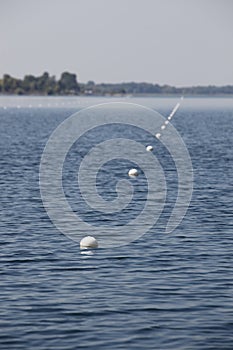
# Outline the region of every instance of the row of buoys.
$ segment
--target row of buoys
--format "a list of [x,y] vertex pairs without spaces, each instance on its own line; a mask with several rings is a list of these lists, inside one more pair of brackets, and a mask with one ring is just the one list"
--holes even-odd
[[[90,236],[86,236],[81,239],[80,244],[80,248],[84,253],[86,250],[86,253],[90,252],[91,254],[90,250],[99,248],[98,247],[98,242],[95,237]],[[172,118],[178,109],[180,105],[178,102],[170,114],[167,119],[161,127],[161,130],[165,130],[166,126],[170,123],[169,122]],[[133,168],[128,171],[128,176],[133,177],[135,177],[139,175],[139,173],[137,169]],[[153,150],[153,146],[149,145],[145,147],[148,152],[154,151]],[[155,134],[156,139],[160,139],[161,135],[161,133],[159,132]],[[8,107],[3,105],[3,109],[7,109]],[[42,104],[38,104],[38,107],[43,107]],[[56,105],[51,105],[51,107],[57,106],[59,104],[54,104]],[[21,108],[21,106],[17,104],[17,108]],[[31,108],[34,106],[30,105],[27,107]],[[61,105],[63,106],[65,105],[64,101]],[[70,103],[68,104],[75,104],[75,102]],[[46,106],[50,107],[50,103]],[[180,98],[183,99],[183,98],[184,97]]]
[[[80,242],[80,249],[88,252],[91,249],[97,249],[98,247],[98,243],[96,239],[94,237],[90,236],[85,236]],[[178,109],[180,105],[178,102],[170,114],[167,119],[161,127],[161,130],[165,130],[166,126],[170,123],[169,122],[172,118]],[[128,171],[128,176],[131,177],[136,177],[139,175],[139,171],[135,168],[133,168]],[[149,145],[145,147],[147,151],[153,151],[153,146],[151,145]],[[161,133],[159,132],[155,134],[156,139],[160,139],[161,135]],[[180,98],[183,99],[183,98],[184,97]]]
[[2,108],[5,110],[9,108],[18,108],[16,109],[25,108],[43,108],[52,107],[50,108],[59,107],[65,107],[70,106],[74,107],[81,104],[81,101],[75,101],[59,102],[55,102],[51,101],[51,103],[40,103],[28,104],[30,105],[24,104],[24,103],[20,105],[18,104],[6,105],[0,106],[0,108]]
[[[161,130],[165,130],[167,125],[168,125],[170,121],[177,111],[180,106],[180,102],[178,102],[175,106],[172,111],[167,118],[162,126],[161,125]],[[155,134],[155,136],[158,140],[162,136],[160,132],[159,132]],[[153,146],[149,145],[146,148],[147,151],[151,151],[153,150]],[[183,100],[183,96],[182,95],[181,100]]]
[[[161,127],[161,130],[165,130],[167,125],[168,125],[170,121],[177,111],[180,106],[180,102],[178,102],[175,106],[172,111],[167,118],[164,123]],[[138,170],[133,168],[128,171],[128,175],[131,177],[135,177],[139,175],[139,174]],[[152,145],[148,145],[147,147],[146,145],[146,150],[149,151],[153,151],[153,147]],[[155,134],[155,136],[157,139],[161,139],[159,138],[163,135],[159,132]],[[183,100],[183,96],[182,95],[181,100]]]

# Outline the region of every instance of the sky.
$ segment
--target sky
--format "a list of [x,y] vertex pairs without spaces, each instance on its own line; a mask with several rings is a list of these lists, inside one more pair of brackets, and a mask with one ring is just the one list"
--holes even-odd
[[97,83],[104,82],[124,82],[128,81],[157,83],[178,86],[203,85],[233,85],[233,0],[38,0],[0,0],[0,78],[6,73],[21,79],[26,74],[40,75],[46,71],[59,78],[62,72],[67,71],[77,74],[78,81],[85,82],[92,80]]

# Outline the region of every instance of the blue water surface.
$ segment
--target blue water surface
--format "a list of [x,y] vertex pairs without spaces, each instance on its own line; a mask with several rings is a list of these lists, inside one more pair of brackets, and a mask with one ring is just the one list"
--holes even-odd
[[[193,162],[194,180],[193,198],[184,220],[172,234],[164,234],[164,228],[177,194],[177,176],[170,156],[160,152],[161,162],[168,177],[168,199],[170,204],[165,208],[157,225],[141,238],[123,247],[97,250],[90,255],[80,253],[79,245],[58,231],[48,217],[41,200],[39,186],[39,167],[43,149],[51,134],[60,123],[82,107],[105,101],[105,99],[65,98],[19,98],[7,97],[0,100],[0,190],[1,196],[0,227],[0,349],[43,350],[47,349],[62,350],[88,349],[103,350],[108,349],[195,350],[218,349],[231,350],[233,346],[233,256],[232,252],[233,236],[233,175],[233,99],[186,99],[172,121],[185,142]],[[72,167],[72,149],[64,170],[64,190],[74,211],[81,209],[83,218],[94,225],[107,224],[111,218],[91,212],[84,204],[77,205],[75,174]],[[110,163],[99,173],[99,192],[106,201],[113,196],[120,166],[127,170],[129,164],[124,160],[120,163]],[[129,100],[155,109],[167,116],[177,101],[173,99],[139,98]],[[136,203],[143,203],[147,187],[144,174],[135,181]],[[127,136],[127,129],[108,129],[96,135],[101,137],[120,132]],[[126,210],[120,219],[126,222],[136,215],[140,205],[135,210]],[[146,143],[148,135],[134,133],[135,137]],[[84,139],[82,145],[84,154],[89,144]],[[75,159],[83,156],[82,151]]]

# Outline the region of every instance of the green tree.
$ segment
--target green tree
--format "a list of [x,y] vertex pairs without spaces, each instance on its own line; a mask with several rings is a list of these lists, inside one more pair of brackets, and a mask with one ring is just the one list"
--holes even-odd
[[37,78],[37,87],[38,91],[42,92],[44,93],[46,89],[49,85],[50,78],[48,73],[46,72],[44,72],[43,75]]
[[12,92],[14,83],[14,78],[13,78],[8,74],[4,74],[3,79],[2,86],[3,92],[10,93]]
[[78,94],[80,90],[77,80],[76,75],[68,72],[63,72],[59,81],[58,82],[60,90],[60,93],[69,94]]
[[22,84],[23,88],[26,93],[35,93],[37,90],[37,78],[32,75],[26,75],[23,80]]

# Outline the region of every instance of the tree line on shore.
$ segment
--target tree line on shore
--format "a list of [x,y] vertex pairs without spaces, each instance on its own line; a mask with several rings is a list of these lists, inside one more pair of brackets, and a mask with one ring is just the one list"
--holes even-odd
[[93,81],[89,81],[86,83],[78,83],[76,74],[65,72],[62,73],[60,79],[57,80],[55,76],[51,76],[46,72],[40,76],[36,77],[32,75],[25,75],[23,79],[18,79],[6,74],[0,80],[0,94],[33,95],[114,95],[164,94],[165,95],[175,94],[198,95],[208,95],[233,94],[233,85],[217,86],[212,85],[208,86],[178,87],[141,82],[143,83],[132,82],[120,83],[103,83],[97,84]]

